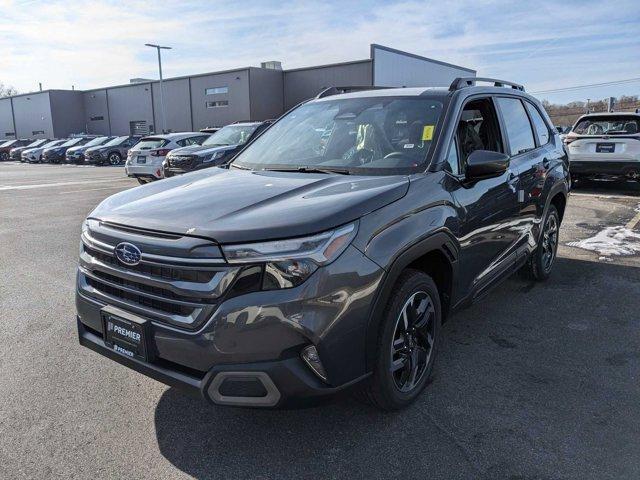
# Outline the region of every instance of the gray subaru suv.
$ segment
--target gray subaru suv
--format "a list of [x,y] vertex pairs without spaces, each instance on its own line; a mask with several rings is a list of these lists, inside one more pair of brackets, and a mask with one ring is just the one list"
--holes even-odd
[[428,383],[442,336],[441,324],[456,310],[482,298],[500,281],[517,271],[541,281],[549,276],[555,261],[559,234],[569,188],[568,160],[561,141],[540,103],[517,84],[489,79],[463,78],[442,89],[411,88],[389,89],[329,88],[286,114],[240,151],[227,165],[198,171],[124,191],[105,199],[84,221],[77,278],[77,325],[81,344],[156,380],[190,391],[218,405],[278,407],[352,388],[382,410],[400,409],[413,401]]

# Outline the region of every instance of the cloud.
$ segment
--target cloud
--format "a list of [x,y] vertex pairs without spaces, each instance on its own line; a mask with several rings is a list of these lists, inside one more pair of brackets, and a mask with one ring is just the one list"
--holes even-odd
[[[331,1],[321,3],[306,1],[212,1],[118,2],[102,0],[87,3],[78,1],[24,2],[0,0],[0,76],[0,80],[26,91],[35,89],[41,80],[46,88],[92,88],[127,82],[131,77],[157,77],[156,52],[143,45],[148,42],[169,44],[175,49],[164,53],[163,65],[166,77],[260,64],[264,60],[281,59],[287,68],[367,58],[369,43],[379,43],[476,69],[483,75],[502,77],[526,83],[529,91],[636,77],[640,54],[640,37],[630,34],[640,28],[636,1],[620,0],[615,2],[579,1],[502,2],[487,0],[456,0],[449,2],[401,1],[387,2],[367,0],[361,2]],[[584,96],[585,92],[564,94]],[[640,85],[624,87],[632,90]]]

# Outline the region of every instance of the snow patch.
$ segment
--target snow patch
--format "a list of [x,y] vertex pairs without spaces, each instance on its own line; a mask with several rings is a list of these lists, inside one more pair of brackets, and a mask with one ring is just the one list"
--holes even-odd
[[600,255],[606,256],[619,255],[632,255],[640,253],[640,234],[621,226],[608,227],[598,233],[594,236],[583,240],[567,243],[568,246],[575,247],[596,252]]

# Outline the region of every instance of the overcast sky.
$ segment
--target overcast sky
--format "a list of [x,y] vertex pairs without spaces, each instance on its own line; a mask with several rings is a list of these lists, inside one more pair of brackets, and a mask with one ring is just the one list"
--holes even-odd
[[[155,50],[145,47],[144,43],[160,43],[174,46],[163,58],[165,77],[178,76],[260,64],[263,60],[282,60],[284,68],[290,68],[368,58],[370,43],[376,43],[476,69],[479,75],[509,79],[524,83],[530,92],[640,77],[640,6],[636,0],[599,1],[565,0],[511,2],[482,0],[436,1],[327,1],[320,3],[305,1],[169,1],[153,2],[0,0],[0,80],[25,92],[37,90],[39,81],[46,88],[68,88],[85,89],[125,83],[132,77],[158,78]],[[594,88],[538,96],[556,102],[640,93],[640,81],[620,86]]]

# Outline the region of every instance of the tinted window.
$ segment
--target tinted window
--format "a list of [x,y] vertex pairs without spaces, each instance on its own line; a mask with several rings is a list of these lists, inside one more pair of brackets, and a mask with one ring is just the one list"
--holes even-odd
[[529,103],[525,102],[526,107],[528,111],[532,121],[535,129],[538,142],[539,145],[546,145],[549,141],[550,138],[548,126],[547,125],[538,111],[536,107]]
[[522,153],[535,147],[532,128],[522,102],[518,99],[501,97],[496,99],[503,116],[504,125],[507,133],[511,154],[515,155]]
[[136,146],[138,150],[147,150],[161,148],[169,143],[169,140],[163,138],[153,137],[147,137],[140,140],[140,141]]

